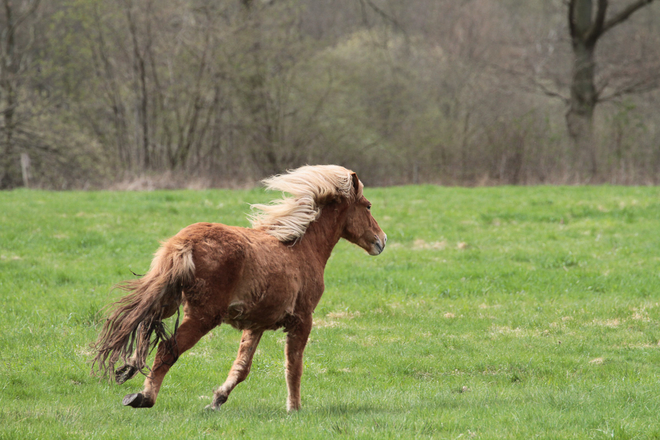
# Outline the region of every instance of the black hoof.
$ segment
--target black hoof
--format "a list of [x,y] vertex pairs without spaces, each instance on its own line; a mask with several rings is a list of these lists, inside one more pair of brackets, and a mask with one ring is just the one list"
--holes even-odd
[[115,371],[115,379],[117,384],[122,384],[131,379],[136,375],[138,371],[137,368],[131,365],[125,365]]
[[122,402],[124,406],[130,406],[134,408],[149,408],[153,406],[153,403],[142,394],[140,393],[133,394],[129,394],[124,397]]

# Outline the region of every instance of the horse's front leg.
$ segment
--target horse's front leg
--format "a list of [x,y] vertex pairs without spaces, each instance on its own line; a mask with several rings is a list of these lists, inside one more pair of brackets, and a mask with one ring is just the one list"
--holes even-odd
[[312,326],[312,315],[306,317],[295,326],[288,330],[285,352],[286,356],[286,378],[288,390],[287,411],[299,410],[301,405],[300,387],[303,368],[303,354]]
[[206,408],[217,410],[226,402],[231,391],[240,383],[246,379],[250,371],[253,357],[257,346],[261,338],[263,331],[244,330],[242,336],[237,357],[232,367],[224,384],[217,389],[214,393],[214,397],[212,403]]
[[156,356],[150,373],[145,380],[143,391],[140,393],[126,395],[123,400],[124,405],[136,408],[151,407],[155,404],[157,396],[165,376],[171,367],[177,360],[179,356],[192,347],[207,333],[216,325],[211,325],[211,320],[203,320],[186,315],[173,337],[159,344]]

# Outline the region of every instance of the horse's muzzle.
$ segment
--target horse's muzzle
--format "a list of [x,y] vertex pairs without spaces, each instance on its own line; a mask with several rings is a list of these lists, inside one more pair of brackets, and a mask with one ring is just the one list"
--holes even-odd
[[370,255],[374,256],[378,255],[383,252],[384,249],[387,241],[387,235],[383,233],[382,238],[377,235],[375,237],[375,241],[372,245],[371,249],[369,252]]

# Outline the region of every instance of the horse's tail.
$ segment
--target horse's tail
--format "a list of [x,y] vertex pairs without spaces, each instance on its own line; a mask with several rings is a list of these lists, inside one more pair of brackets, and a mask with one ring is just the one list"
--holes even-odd
[[96,353],[92,366],[93,373],[96,369],[103,377],[111,377],[116,362],[121,358],[124,364],[132,366],[134,370],[143,371],[146,366],[146,359],[149,353],[159,342],[169,336],[162,323],[162,319],[172,315],[182,302],[182,289],[193,283],[195,267],[192,254],[192,242],[179,239],[174,237],[163,244],[156,253],[148,273],[141,278],[121,283],[117,287],[130,293],[111,305],[111,310],[97,341],[92,346]]

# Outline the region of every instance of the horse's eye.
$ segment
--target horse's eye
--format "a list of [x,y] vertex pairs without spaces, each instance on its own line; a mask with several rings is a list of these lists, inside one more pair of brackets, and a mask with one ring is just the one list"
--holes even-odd
[[371,205],[368,205],[367,208],[370,212],[371,209]]

